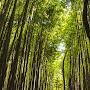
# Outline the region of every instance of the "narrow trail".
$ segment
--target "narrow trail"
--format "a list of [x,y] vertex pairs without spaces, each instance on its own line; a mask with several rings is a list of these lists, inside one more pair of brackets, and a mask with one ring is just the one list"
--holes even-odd
[[0,0],[0,90],[90,90],[90,1],[88,0]]

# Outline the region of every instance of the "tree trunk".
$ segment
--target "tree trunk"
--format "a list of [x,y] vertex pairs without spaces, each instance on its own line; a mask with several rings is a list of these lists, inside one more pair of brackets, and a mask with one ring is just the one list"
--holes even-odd
[[83,25],[85,29],[88,39],[90,40],[90,30],[88,20],[87,15],[88,17],[87,13],[88,9],[88,0],[84,0],[83,13]]

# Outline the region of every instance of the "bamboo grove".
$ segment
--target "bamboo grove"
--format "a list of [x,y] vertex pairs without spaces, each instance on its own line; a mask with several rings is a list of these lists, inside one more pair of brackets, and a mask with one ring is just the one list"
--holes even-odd
[[[0,10],[0,90],[49,90],[50,88],[49,84],[48,80],[49,81],[47,69],[47,62],[50,57],[49,54],[54,49],[53,45],[52,47],[48,44],[51,43],[49,39],[48,41],[49,34],[52,30],[52,28],[54,28],[56,21],[54,16],[57,14],[55,13],[59,14],[57,9],[55,8],[59,5],[58,4],[57,0],[55,2],[57,3],[53,4],[52,1],[42,0],[1,0],[0,3],[1,3]],[[51,56],[55,53],[53,52]],[[47,49],[50,47],[50,50]]]
[[[69,33],[70,31],[68,38],[66,35],[65,39],[66,37],[66,46],[65,55],[63,61],[63,65],[62,69],[63,75],[63,89],[66,90],[89,90],[90,88],[90,33],[89,29],[90,30],[89,26],[90,10],[89,12],[90,8],[89,6],[90,4],[89,0],[82,0],[84,1],[79,0],[77,1],[72,1],[71,3],[71,7],[72,11],[71,14],[72,18],[71,18],[67,21],[69,22],[67,26],[66,27],[67,29],[65,33],[67,34],[68,33],[68,29],[69,29]],[[72,25],[71,27],[68,25]]]
[[[0,0],[0,90],[89,90],[90,88],[90,59],[90,27],[89,28],[90,21],[90,1],[88,0]],[[54,74],[55,68],[53,67],[53,63],[57,61],[55,60],[60,58],[58,57],[62,57],[62,61],[60,65],[58,66],[61,71],[62,80],[60,84],[58,78],[55,82],[54,79]],[[58,50],[57,49],[60,43],[64,43],[64,53],[62,56],[62,52]],[[56,82],[56,87],[54,84]]]

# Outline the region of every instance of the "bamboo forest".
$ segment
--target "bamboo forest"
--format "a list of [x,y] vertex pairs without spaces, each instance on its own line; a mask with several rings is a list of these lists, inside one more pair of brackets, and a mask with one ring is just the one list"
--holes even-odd
[[0,0],[0,90],[90,90],[90,0]]

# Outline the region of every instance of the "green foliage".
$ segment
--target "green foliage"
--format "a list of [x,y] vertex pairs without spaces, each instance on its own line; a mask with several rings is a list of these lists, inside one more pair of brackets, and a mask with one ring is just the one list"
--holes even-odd
[[[76,90],[84,90],[84,88],[89,88],[89,81],[87,81],[87,78],[89,78],[89,67],[90,51],[89,46],[90,48],[88,37],[87,39],[87,34],[83,29],[82,20],[81,15],[82,17],[82,0],[30,0],[1,0],[0,3],[0,90],[24,90],[22,89],[29,90],[62,90],[66,88],[67,90],[71,89]],[[58,48],[61,44],[65,47],[63,48],[63,47]],[[64,55],[67,51],[67,53],[64,59]],[[63,51],[59,50],[60,48],[64,49],[63,50]],[[89,17],[89,9],[88,11],[88,19]],[[89,23],[89,18],[88,21]]]

